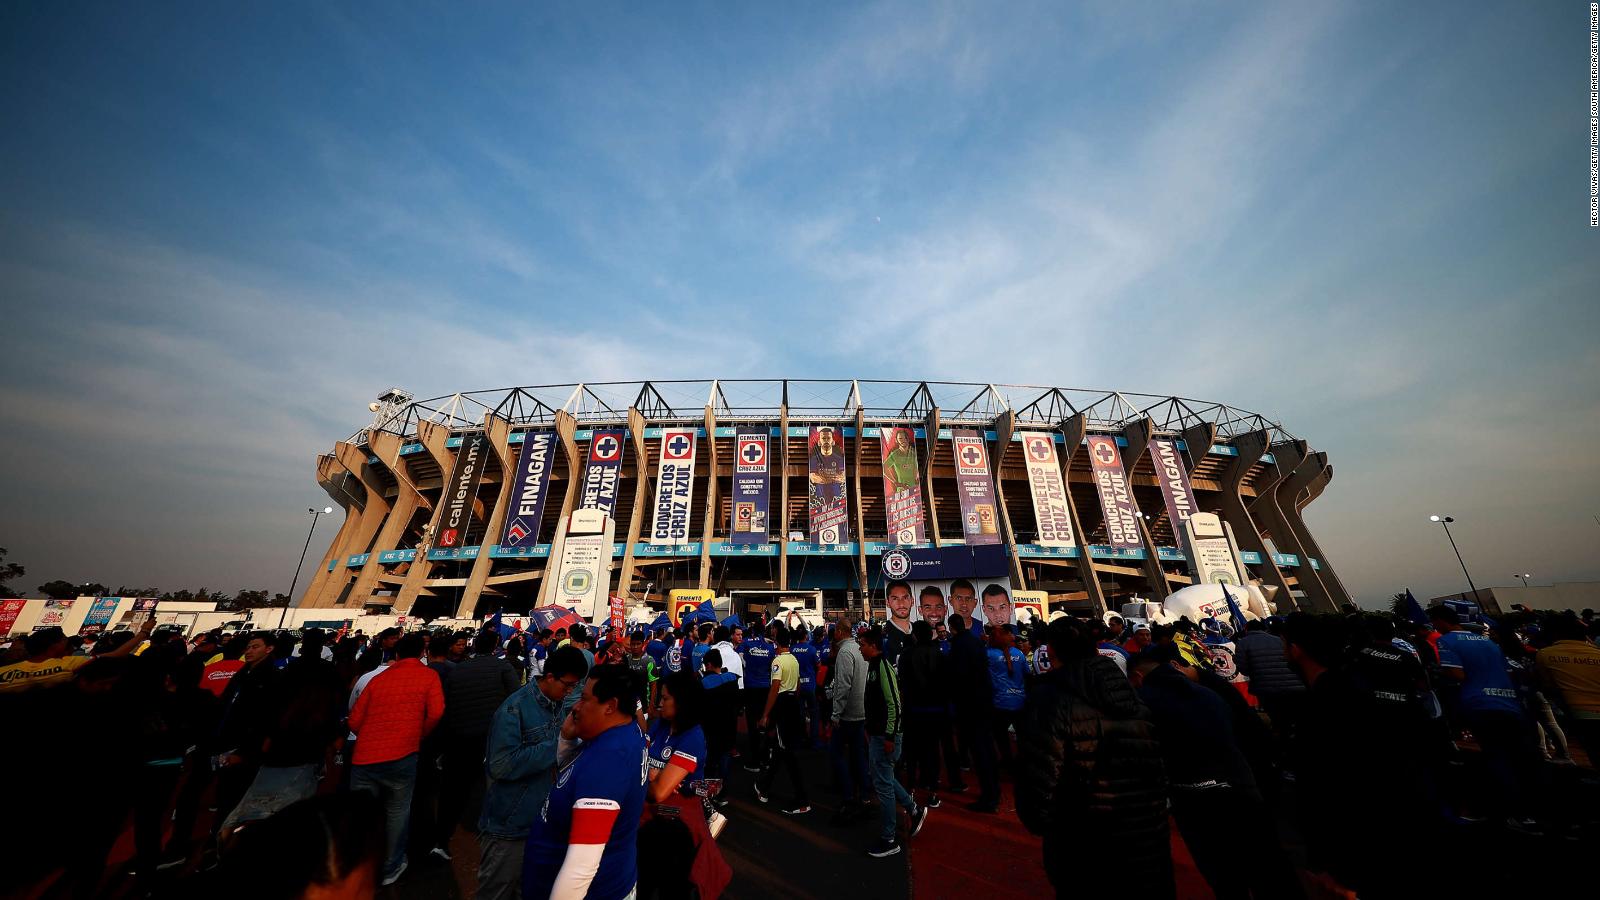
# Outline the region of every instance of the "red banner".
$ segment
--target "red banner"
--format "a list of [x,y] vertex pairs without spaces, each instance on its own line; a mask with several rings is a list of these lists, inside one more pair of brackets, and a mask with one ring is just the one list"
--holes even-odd
[[8,635],[27,601],[19,599],[0,601],[0,636]]

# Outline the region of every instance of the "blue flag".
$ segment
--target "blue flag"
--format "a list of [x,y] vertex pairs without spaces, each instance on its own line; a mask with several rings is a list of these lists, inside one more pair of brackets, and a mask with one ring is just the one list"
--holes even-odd
[[1406,616],[1411,622],[1421,625],[1428,625],[1431,621],[1408,587],[1405,593],[1405,600]]
[[1247,621],[1242,611],[1228,590],[1226,584],[1221,585],[1229,610],[1233,626],[1237,635],[1243,635],[1247,630]]

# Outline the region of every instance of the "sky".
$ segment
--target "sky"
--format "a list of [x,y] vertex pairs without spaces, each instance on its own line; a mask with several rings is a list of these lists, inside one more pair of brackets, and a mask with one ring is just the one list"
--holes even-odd
[[1460,567],[1429,513],[1446,513],[1478,586],[1600,579],[1600,229],[1588,229],[1587,3],[761,4],[129,4],[58,2],[0,7],[0,411],[0,543],[29,573],[14,589],[58,578],[118,585],[287,591],[318,490],[314,458],[371,421],[366,403],[393,384],[423,396],[514,385],[648,378],[872,378],[1042,384],[1186,395],[1257,410],[1331,455],[1336,476],[1306,518],[1350,590],[1370,606],[1409,586],[1422,598],[1464,588]]

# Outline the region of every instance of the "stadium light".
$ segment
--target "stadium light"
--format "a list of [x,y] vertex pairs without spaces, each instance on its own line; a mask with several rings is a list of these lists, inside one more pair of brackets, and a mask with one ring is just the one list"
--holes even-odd
[[1477,600],[1477,590],[1458,548],[1448,526],[1455,521],[1453,517],[1448,515],[1442,516],[1435,514],[1429,517],[1430,521],[1441,524],[1450,543],[1457,557],[1473,595],[1474,600]]
[[329,506],[320,510],[313,508],[308,508],[308,513],[311,517],[311,526],[292,580],[290,590],[288,594],[289,602],[293,604],[293,595],[303,563],[319,517],[333,512],[333,508]]

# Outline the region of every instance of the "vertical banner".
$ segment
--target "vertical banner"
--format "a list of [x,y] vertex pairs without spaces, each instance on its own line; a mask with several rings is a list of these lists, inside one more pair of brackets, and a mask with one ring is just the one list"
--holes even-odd
[[956,465],[958,495],[962,516],[964,540],[969,545],[999,543],[998,518],[993,482],[982,434],[972,429],[956,429],[951,432]]
[[1107,543],[1116,549],[1140,549],[1143,545],[1138,526],[1137,510],[1128,480],[1121,464],[1120,453],[1114,438],[1108,436],[1092,435],[1087,438],[1091,465],[1106,523]]
[[730,542],[737,544],[768,544],[769,481],[768,432],[766,428],[740,427],[736,435],[730,534]]
[[103,631],[110,622],[112,616],[120,601],[117,597],[97,598],[93,603],[84,621],[77,631],[81,635],[87,636]]
[[620,637],[625,626],[625,601],[621,596],[611,595],[609,599],[609,622],[610,634],[614,639]]
[[533,431],[527,433],[522,445],[516,471],[517,482],[514,487],[509,514],[500,546],[508,548],[522,548],[531,547],[537,544],[558,436],[552,431]]
[[445,483],[444,505],[434,546],[441,548],[459,548],[463,546],[470,526],[474,499],[483,473],[487,444],[487,437],[482,432],[463,436],[449,479]]
[[1020,433],[1031,491],[1038,534],[1037,544],[1048,547],[1074,547],[1075,543],[1070,512],[1067,500],[1067,487],[1054,446],[1053,436],[1046,433]]
[[26,601],[21,599],[0,600],[0,637],[8,635],[13,627],[17,618],[25,607]]
[[591,441],[580,504],[580,509],[597,509],[612,517],[616,501],[626,437],[626,432],[620,429],[595,431]]
[[690,528],[696,441],[696,429],[663,429],[661,441],[661,458],[656,482],[655,509],[649,543],[660,545],[680,545],[690,543]]
[[889,543],[899,545],[922,543],[926,540],[925,533],[920,467],[915,444],[914,430],[909,427],[886,427],[881,429],[880,445]]
[[154,615],[158,601],[154,598],[139,598],[134,601],[131,617],[132,624],[137,627]]
[[1151,442],[1151,452],[1157,479],[1161,487],[1171,529],[1176,541],[1181,541],[1184,523],[1197,512],[1194,496],[1186,469],[1175,441],[1168,439],[1156,439]]
[[850,538],[847,515],[846,463],[839,430],[831,426],[811,426],[808,442],[808,482],[809,538],[812,543],[832,545],[849,543]]
[[74,603],[73,600],[50,599],[45,601],[44,608],[38,620],[34,623],[33,630],[49,627],[62,627]]

